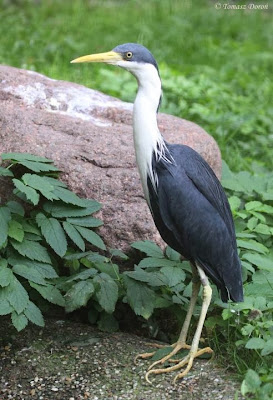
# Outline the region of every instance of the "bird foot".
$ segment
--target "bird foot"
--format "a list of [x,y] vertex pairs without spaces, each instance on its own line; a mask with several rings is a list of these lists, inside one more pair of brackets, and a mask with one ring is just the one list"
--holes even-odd
[[[152,383],[148,377],[153,374],[155,375],[163,373],[171,372],[182,368],[186,366],[186,367],[183,371],[176,375],[173,381],[175,383],[179,379],[184,378],[190,370],[193,364],[193,360],[198,357],[206,353],[212,354],[213,350],[209,347],[203,348],[196,351],[190,351],[188,355],[181,360],[172,360],[171,358],[178,352],[182,349],[185,348],[189,349],[191,347],[187,345],[177,344],[171,353],[159,360],[153,363],[149,368],[145,376],[145,378],[148,383]],[[159,364],[163,364],[167,361],[172,361],[177,364],[169,367],[154,369],[155,366]]]

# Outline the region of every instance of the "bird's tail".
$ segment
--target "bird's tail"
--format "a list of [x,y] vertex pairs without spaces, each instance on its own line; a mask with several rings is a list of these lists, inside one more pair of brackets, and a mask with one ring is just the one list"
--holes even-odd
[[234,260],[232,264],[232,271],[228,271],[226,278],[224,275],[224,284],[220,290],[221,298],[224,303],[230,300],[234,302],[243,302],[244,300],[243,292],[242,271],[241,263],[237,253],[234,252]]

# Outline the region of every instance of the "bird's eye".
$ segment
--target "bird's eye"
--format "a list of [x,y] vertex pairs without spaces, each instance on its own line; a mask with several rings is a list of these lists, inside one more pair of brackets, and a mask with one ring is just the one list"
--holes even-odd
[[127,51],[126,56],[127,59],[131,59],[133,55],[133,53],[132,52],[128,52]]

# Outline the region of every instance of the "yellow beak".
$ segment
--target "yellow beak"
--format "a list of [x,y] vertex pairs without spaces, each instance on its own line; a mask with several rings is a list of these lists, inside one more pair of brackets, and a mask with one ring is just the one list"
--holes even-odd
[[112,64],[114,64],[119,61],[123,60],[122,56],[119,53],[112,51],[103,53],[88,55],[77,58],[71,61],[71,63],[75,63],[94,62],[102,62]]

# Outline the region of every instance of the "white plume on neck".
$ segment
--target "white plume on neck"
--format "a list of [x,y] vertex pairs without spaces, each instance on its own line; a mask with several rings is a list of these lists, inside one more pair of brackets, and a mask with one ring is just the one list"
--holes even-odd
[[136,78],[138,82],[138,90],[133,109],[133,119],[134,141],[137,163],[142,183],[144,194],[148,204],[150,203],[149,194],[147,183],[147,177],[149,176],[155,191],[157,186],[157,177],[152,168],[152,158],[155,153],[156,159],[165,158],[166,146],[163,138],[158,128],[157,121],[157,112],[162,92],[161,85],[161,81],[157,70],[154,65],[147,63],[130,62],[126,61],[119,61],[118,65],[132,73]]

